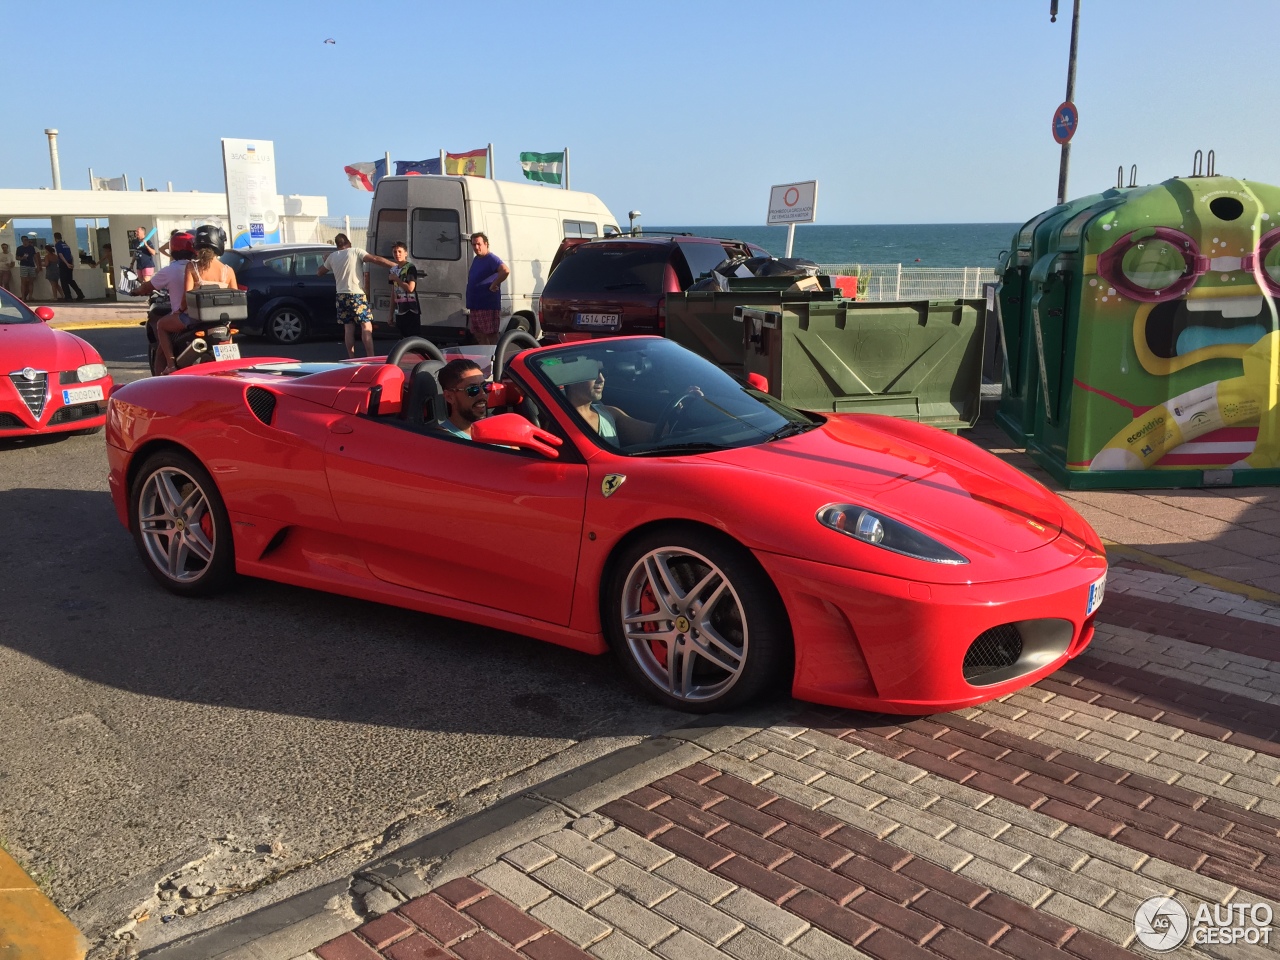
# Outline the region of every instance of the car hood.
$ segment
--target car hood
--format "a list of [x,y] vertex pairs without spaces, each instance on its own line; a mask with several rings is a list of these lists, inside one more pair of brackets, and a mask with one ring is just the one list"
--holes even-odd
[[0,376],[29,366],[45,371],[72,370],[87,362],[97,361],[97,355],[83,340],[71,334],[40,324],[0,324]]
[[934,535],[947,532],[1009,552],[1024,553],[1052,543],[1062,532],[1064,507],[1055,495],[979,447],[938,430],[879,416],[856,415],[829,418],[821,427],[790,438],[709,454],[713,459],[757,473],[797,479],[828,491],[832,502],[851,503],[879,510]]

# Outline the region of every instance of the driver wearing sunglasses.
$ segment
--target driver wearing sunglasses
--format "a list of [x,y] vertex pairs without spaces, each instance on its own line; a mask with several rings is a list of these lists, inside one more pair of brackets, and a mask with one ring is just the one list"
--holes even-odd
[[458,437],[470,440],[472,426],[487,415],[488,409],[483,370],[475,361],[459,358],[449,362],[439,371],[438,380],[449,407],[449,415],[444,425],[446,430]]

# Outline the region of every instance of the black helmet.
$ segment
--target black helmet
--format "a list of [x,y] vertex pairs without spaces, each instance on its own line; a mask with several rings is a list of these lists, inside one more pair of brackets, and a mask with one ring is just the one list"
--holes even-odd
[[195,249],[208,248],[214,251],[215,255],[221,256],[225,252],[226,236],[225,232],[221,227],[214,225],[202,225],[196,229],[194,239]]

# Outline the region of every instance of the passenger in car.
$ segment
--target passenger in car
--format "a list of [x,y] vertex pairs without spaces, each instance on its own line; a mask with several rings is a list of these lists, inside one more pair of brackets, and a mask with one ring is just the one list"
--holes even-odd
[[470,440],[472,425],[487,415],[488,410],[483,371],[475,361],[461,358],[448,362],[439,372],[438,379],[449,408],[449,415],[443,427],[454,436]]

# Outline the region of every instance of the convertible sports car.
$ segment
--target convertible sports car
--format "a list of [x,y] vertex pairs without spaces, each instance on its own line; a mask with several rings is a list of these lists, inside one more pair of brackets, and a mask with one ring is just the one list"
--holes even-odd
[[111,395],[107,436],[111,489],[120,519],[131,530],[145,565],[161,584],[182,595],[221,589],[235,572],[415,609],[525,634],[598,655],[612,649],[647,694],[673,707],[702,712],[729,707],[785,681],[802,700],[920,715],[975,704],[1031,684],[1081,652],[1090,640],[1107,573],[1101,542],[1084,520],[1047,489],[967,441],[929,427],[883,416],[800,413],[669,341],[650,337],[613,338],[512,352],[530,338],[517,331],[500,342],[489,383],[449,395],[490,416],[474,421],[469,439],[447,431],[439,352],[424,340],[401,341],[384,362],[302,363],[285,360],[224,361],[130,384]]
[[113,383],[97,351],[80,337],[46,326],[55,313],[45,305],[34,310],[0,287],[0,374],[0,438],[101,429],[106,419],[106,401]]

